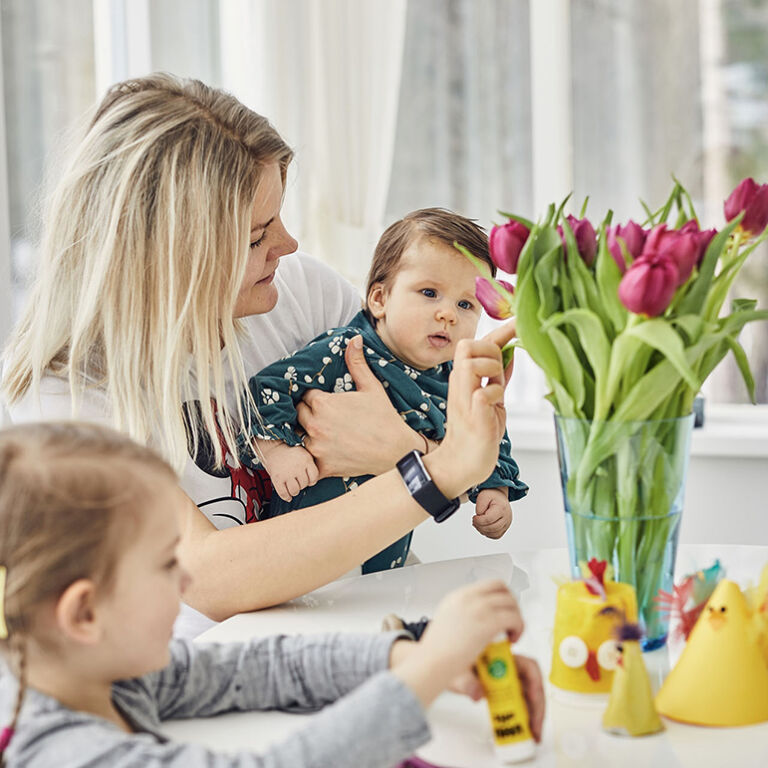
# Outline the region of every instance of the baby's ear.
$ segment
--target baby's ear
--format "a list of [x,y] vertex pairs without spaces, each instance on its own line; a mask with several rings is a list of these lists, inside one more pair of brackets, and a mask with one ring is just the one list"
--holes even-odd
[[372,316],[377,319],[382,319],[385,314],[385,308],[388,292],[385,283],[381,282],[376,282],[371,285],[367,298],[367,307]]
[[96,585],[89,579],[82,578],[74,582],[62,593],[55,606],[55,618],[58,629],[70,640],[87,645],[93,645],[98,642],[101,637],[101,628],[97,616]]

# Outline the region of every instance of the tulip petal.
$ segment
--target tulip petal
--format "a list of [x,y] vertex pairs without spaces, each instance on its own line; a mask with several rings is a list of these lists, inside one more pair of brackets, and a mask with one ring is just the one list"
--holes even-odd
[[502,320],[513,316],[512,308],[513,292],[514,288],[509,283],[477,276],[475,280],[475,296],[491,318]]

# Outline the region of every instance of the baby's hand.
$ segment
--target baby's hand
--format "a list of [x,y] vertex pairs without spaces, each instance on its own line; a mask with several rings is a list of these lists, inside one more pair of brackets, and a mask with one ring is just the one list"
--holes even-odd
[[484,489],[479,492],[476,502],[476,513],[473,517],[472,522],[477,531],[488,538],[499,539],[508,529],[512,521],[512,512],[508,497],[508,492],[504,487],[494,489]]
[[262,456],[262,463],[269,474],[275,491],[281,499],[288,502],[304,488],[316,484],[319,475],[317,467],[311,454],[301,446],[290,446],[280,441],[268,440],[258,440],[257,443]]

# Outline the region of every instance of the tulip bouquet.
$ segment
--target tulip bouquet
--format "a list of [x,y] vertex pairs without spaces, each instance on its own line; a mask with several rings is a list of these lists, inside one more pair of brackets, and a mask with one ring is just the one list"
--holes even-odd
[[611,561],[619,579],[635,584],[648,636],[666,634],[653,603],[659,588],[669,592],[688,454],[692,403],[704,380],[730,350],[733,354],[754,402],[754,383],[739,335],[746,323],[768,319],[768,310],[757,310],[755,300],[736,299],[722,312],[728,293],[745,260],[768,235],[768,187],[746,178],[725,201],[725,227],[701,230],[690,196],[677,181],[666,203],[655,211],[645,207],[646,221],[613,224],[611,212],[595,227],[581,210],[580,219],[553,205],[537,224],[514,214],[502,214],[510,220],[490,233],[492,261],[503,271],[517,276],[516,285],[493,279],[484,264],[465,251],[484,276],[477,278],[476,295],[490,315],[499,319],[516,316],[518,342],[545,374],[555,412],[560,463],[574,576],[580,563],[594,557]]

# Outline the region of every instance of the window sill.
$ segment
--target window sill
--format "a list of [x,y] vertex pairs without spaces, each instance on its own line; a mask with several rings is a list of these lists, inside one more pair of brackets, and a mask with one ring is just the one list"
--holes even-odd
[[[697,456],[759,458],[768,458],[768,405],[709,405],[705,405],[705,423],[702,428],[694,430],[690,455]],[[509,407],[507,424],[514,451],[554,452],[556,447],[551,411],[522,412]]]

